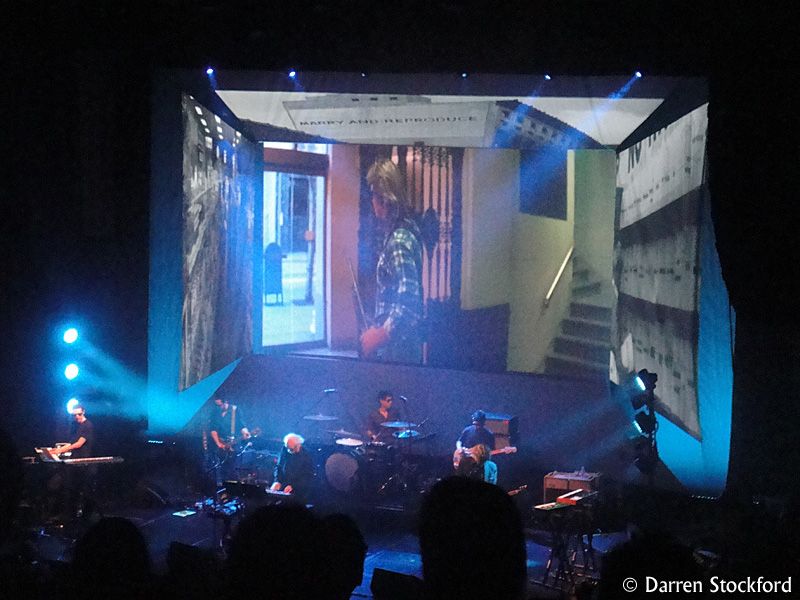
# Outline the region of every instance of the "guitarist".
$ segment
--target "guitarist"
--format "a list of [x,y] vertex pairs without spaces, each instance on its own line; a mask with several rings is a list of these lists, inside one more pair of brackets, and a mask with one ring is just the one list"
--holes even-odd
[[471,448],[479,444],[485,445],[490,450],[495,448],[495,441],[494,434],[485,427],[486,415],[483,410],[476,410],[471,416],[472,424],[464,429],[461,434],[456,443],[456,447],[457,451],[462,451],[467,448]]
[[383,241],[376,268],[376,302],[374,323],[360,335],[361,356],[388,362],[396,362],[418,364],[422,363],[422,345],[421,324],[423,315],[422,252],[421,234],[413,218],[413,210],[408,200],[405,176],[394,162],[386,158],[379,159],[369,168],[366,179],[370,187],[372,208],[378,227],[383,235]]
[[236,452],[235,444],[238,437],[244,442],[250,439],[251,435],[243,420],[238,407],[219,397],[215,397],[209,425],[210,436],[217,449],[217,456],[224,468],[223,478],[228,479],[233,473],[234,461],[229,459]]
[[497,464],[490,459],[491,455],[489,448],[484,444],[478,444],[470,449],[458,462],[455,474],[481,480],[494,485],[497,485],[498,469]]

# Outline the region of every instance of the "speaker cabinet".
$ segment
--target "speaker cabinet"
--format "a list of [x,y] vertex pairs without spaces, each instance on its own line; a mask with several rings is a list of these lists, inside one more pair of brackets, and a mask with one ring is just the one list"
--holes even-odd
[[518,446],[518,417],[506,414],[498,413],[486,413],[486,420],[485,427],[494,433],[495,441],[495,450],[509,446]]

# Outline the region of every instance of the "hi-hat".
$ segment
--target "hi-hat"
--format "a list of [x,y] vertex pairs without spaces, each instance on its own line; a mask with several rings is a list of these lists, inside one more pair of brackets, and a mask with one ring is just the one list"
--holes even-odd
[[393,436],[399,439],[411,439],[419,437],[421,435],[419,431],[408,429],[399,431],[393,433]]
[[337,430],[325,430],[329,433],[343,437],[348,438],[360,438],[359,434],[351,432],[341,429]]
[[303,417],[304,420],[319,421],[333,421],[338,420],[338,417],[320,414],[314,415],[307,415]]
[[407,429],[417,427],[417,424],[409,422],[397,421],[388,421],[381,423],[381,426],[389,428],[403,429]]

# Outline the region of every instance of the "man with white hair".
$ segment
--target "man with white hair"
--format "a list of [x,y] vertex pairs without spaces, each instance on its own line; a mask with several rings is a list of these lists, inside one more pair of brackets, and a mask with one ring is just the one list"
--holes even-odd
[[300,502],[305,502],[311,491],[315,474],[314,464],[311,456],[303,447],[304,441],[303,437],[294,433],[289,433],[283,439],[284,445],[274,471],[274,482],[270,489],[274,491],[282,491],[294,495]]

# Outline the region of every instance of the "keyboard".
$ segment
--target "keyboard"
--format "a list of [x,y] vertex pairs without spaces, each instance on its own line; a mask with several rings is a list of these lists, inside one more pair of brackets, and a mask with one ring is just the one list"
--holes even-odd
[[123,457],[115,456],[104,456],[102,457],[92,457],[69,459],[64,459],[60,461],[64,464],[75,466],[85,466],[97,464],[116,464],[124,461]]

